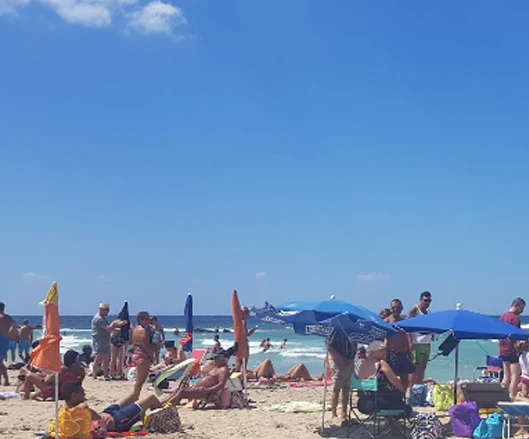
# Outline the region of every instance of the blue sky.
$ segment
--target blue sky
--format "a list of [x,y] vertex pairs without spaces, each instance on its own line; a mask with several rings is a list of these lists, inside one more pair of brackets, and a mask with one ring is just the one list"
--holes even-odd
[[63,314],[91,314],[102,299],[117,307],[127,298],[133,310],[145,308],[156,314],[181,314],[187,290],[194,293],[196,314],[228,314],[230,291],[237,287],[245,304],[326,298],[331,295],[378,311],[396,296],[409,308],[425,288],[433,292],[433,309],[453,308],[458,300],[468,309],[492,313],[506,311],[513,297],[526,295],[528,282],[529,147],[528,142],[529,4],[485,1],[281,2],[186,0],[168,3],[131,0],[0,0],[0,185],[0,279],[9,312],[35,314],[52,280],[58,281]]

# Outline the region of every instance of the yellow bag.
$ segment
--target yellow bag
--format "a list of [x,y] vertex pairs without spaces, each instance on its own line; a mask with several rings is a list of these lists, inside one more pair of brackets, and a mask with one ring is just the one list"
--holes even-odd
[[432,394],[435,410],[440,411],[447,411],[453,404],[453,389],[448,385],[440,384],[436,384],[433,390]]
[[[58,428],[59,438],[57,439],[92,439],[91,427],[92,425],[92,418],[91,411],[87,408],[81,408],[77,407],[71,408],[62,407],[59,411],[58,418],[59,430]],[[48,435],[55,438],[55,419],[53,419],[50,424]]]

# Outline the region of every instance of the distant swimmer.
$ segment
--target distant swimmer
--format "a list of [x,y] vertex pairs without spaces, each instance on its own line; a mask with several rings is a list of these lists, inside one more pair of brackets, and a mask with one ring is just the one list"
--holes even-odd
[[260,346],[263,350],[262,352],[265,352],[272,348],[274,348],[273,347],[270,341],[270,338],[263,339]]
[[286,339],[284,339],[281,343],[279,347],[280,350],[286,349],[286,345],[288,340]]

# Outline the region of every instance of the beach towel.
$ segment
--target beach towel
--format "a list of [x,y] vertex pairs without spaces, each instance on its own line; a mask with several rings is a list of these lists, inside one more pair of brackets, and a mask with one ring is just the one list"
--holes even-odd
[[280,404],[276,404],[263,408],[264,411],[275,411],[285,413],[302,413],[321,412],[323,408],[321,404],[302,401],[293,401],[288,403]]
[[416,413],[410,420],[411,428],[412,426],[410,433],[411,439],[440,439],[445,437],[444,429],[438,417],[433,413]]
[[21,396],[18,393],[14,392],[0,392],[0,400],[6,400],[16,398]]

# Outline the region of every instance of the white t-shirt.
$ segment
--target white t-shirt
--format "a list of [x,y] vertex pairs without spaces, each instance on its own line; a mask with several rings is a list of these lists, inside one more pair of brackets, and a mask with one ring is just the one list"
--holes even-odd
[[522,377],[529,379],[529,352],[525,351],[520,355],[519,359],[519,363],[521,368],[521,373]]
[[[412,333],[412,338],[413,344],[430,344],[432,341],[432,335],[430,334],[418,333]],[[425,314],[419,307],[417,308],[419,315],[422,315],[429,314],[430,311],[428,309]]]

